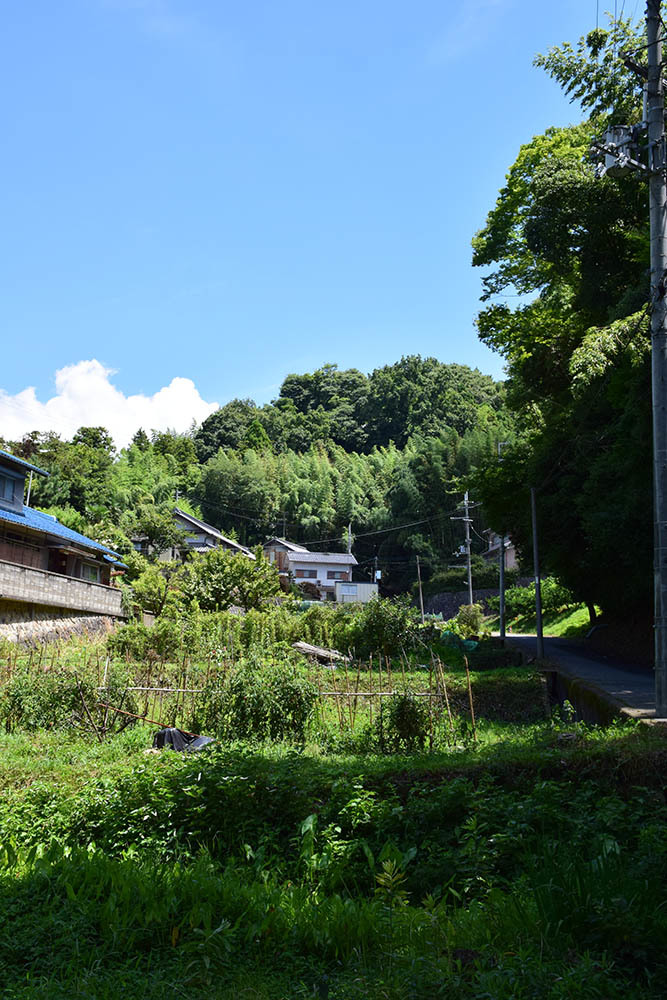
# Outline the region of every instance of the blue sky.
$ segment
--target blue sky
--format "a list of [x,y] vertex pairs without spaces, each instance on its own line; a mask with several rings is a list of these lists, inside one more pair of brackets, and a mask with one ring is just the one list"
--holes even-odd
[[[339,0],[335,3],[179,0],[32,0],[3,9],[5,47],[0,70],[0,106],[6,145],[0,168],[4,238],[0,247],[0,320],[4,345],[0,384],[0,437],[49,420],[56,430],[97,420],[100,408],[127,410],[126,428],[138,417],[177,426],[236,396],[270,400],[287,372],[312,370],[328,360],[367,371],[410,352],[468,364],[500,378],[502,361],[477,341],[474,326],[481,276],[470,265],[470,241],[491,206],[520,144],[548,126],[578,120],[578,111],[531,61],[535,53],[594,28],[596,0],[537,4],[528,0]],[[162,406],[140,408],[162,390]]]

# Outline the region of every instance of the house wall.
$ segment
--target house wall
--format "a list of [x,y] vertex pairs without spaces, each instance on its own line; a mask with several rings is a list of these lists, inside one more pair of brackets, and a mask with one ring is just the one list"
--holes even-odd
[[335,600],[339,603],[366,603],[373,598],[378,596],[378,583],[372,583],[357,582],[353,583],[344,583],[336,582],[335,587]]
[[0,593],[3,601],[16,601],[54,608],[62,608],[118,617],[122,617],[121,593],[119,589],[75,579],[63,575],[8,562],[0,562]]
[[[328,572],[341,572],[345,574],[343,580],[348,582],[351,578],[351,568],[343,564],[331,564],[307,562],[300,562],[296,559],[291,559],[289,565],[289,569],[295,582],[298,583],[303,580],[307,580],[322,589],[334,592],[336,580],[327,578]],[[308,573],[315,572],[317,576],[299,576],[299,569]]]

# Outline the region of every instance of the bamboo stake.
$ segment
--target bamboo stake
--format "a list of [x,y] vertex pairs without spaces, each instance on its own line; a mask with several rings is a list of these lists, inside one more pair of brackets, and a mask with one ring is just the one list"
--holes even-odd
[[332,678],[332,682],[334,689],[336,693],[335,701],[339,718],[339,724],[341,731],[344,729],[342,706],[341,706],[336,687],[335,678],[335,667],[331,672]]
[[352,706],[350,696],[349,679],[347,663],[346,659],[344,663],[346,686],[347,699],[348,707],[348,712],[351,730],[353,730],[354,726]]
[[355,693],[353,713],[353,728],[354,728],[356,721],[357,708],[360,677],[361,662],[359,659],[357,662],[357,671],[355,683]]
[[473,729],[473,737],[475,744],[477,741],[477,736],[475,716],[474,712],[472,691],[468,660],[464,654],[464,662],[466,673],[470,710],[472,727]]
[[441,684],[444,696],[449,723],[452,745],[456,743],[454,722],[449,701],[443,666],[439,658],[436,660],[439,672],[439,683]]
[[373,722],[373,690],[374,686],[373,673],[373,659],[371,653],[369,667],[370,687],[369,710],[369,722],[371,727]]
[[[120,708],[116,708],[103,702],[98,702],[99,707],[106,707],[117,713],[142,721],[146,721],[161,728],[177,728],[175,727],[168,727],[158,720],[139,715],[135,713],[129,712]],[[184,735],[196,738],[200,738],[202,734],[197,734],[180,729],[179,731]]]
[[87,717],[99,742],[103,742],[103,737],[100,732],[88,708],[80,681],[77,673],[75,671],[75,677],[84,710]]
[[429,666],[429,697],[428,701],[429,711],[429,753],[433,753],[433,744],[434,740],[433,731],[433,716],[432,693],[432,676],[433,672],[432,667],[432,661]]

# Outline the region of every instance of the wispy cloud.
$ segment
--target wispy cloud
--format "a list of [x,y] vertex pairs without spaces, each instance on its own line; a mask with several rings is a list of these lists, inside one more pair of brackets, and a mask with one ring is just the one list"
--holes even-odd
[[55,374],[55,395],[43,402],[38,399],[34,387],[28,387],[12,396],[0,388],[0,431],[7,439],[18,439],[31,430],[54,431],[68,438],[81,426],[103,426],[108,429],[118,447],[128,444],[137,429],[186,431],[194,421],[199,423],[218,408],[218,403],[204,401],[191,378],[174,377],[170,383],[149,396],[141,394],[127,396],[110,381],[116,372],[92,358],[61,368]]
[[171,0],[101,0],[104,7],[133,17],[143,31],[150,35],[167,40],[201,40],[208,37],[208,30],[192,8],[186,9],[183,4],[178,5]]
[[448,10],[457,6],[447,25],[432,41],[428,48],[427,59],[433,66],[445,66],[470,53],[473,48],[493,35],[499,20],[513,6],[514,0],[460,0],[457,4],[446,5]]

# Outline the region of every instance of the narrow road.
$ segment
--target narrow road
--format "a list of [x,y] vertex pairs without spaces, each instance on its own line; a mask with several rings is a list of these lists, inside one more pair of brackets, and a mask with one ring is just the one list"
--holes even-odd
[[[544,637],[544,664],[554,666],[560,674],[576,678],[603,692],[626,714],[636,718],[650,718],[655,716],[654,674],[652,669],[622,662],[586,649],[581,645],[564,639]],[[521,649],[526,657],[536,656],[537,639],[535,635],[510,634],[506,638],[506,644]]]

